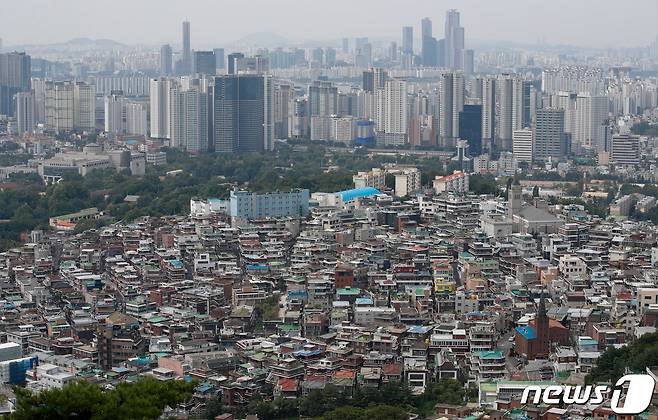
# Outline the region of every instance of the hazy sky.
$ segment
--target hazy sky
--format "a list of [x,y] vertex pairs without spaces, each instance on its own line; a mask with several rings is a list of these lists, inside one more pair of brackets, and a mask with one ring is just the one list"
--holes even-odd
[[548,43],[603,47],[614,46],[645,46],[658,35],[658,0],[419,0],[133,0],[0,0],[0,36],[6,46],[29,43],[48,43],[64,41],[78,37],[107,38],[126,43],[156,44],[165,42],[180,45],[180,22],[187,17],[191,22],[192,46],[202,47],[230,42],[255,32],[272,32],[293,40],[318,40],[337,39],[345,36],[400,37],[402,25],[413,25],[417,37],[421,18],[427,16],[433,19],[435,36],[442,37],[445,11],[450,8],[460,9],[462,25],[466,30],[466,42],[511,41],[535,43],[540,36]]

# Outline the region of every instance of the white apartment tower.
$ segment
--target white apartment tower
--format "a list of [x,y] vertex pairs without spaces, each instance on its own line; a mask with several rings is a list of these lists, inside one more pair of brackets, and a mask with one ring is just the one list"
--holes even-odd
[[608,117],[609,105],[609,101],[607,97],[603,96],[594,96],[587,93],[579,93],[576,98],[576,115],[572,143],[577,144],[584,148],[603,151],[605,145],[606,129],[606,121]]
[[387,133],[396,134],[407,134],[407,84],[405,80],[397,79],[393,79],[385,81],[384,90],[385,101],[384,112],[384,118],[383,131]]
[[170,106],[171,112],[169,117],[171,124],[171,146],[186,150],[191,153],[200,153],[209,151],[208,124],[208,102],[207,93],[200,85],[191,85],[186,89],[182,87],[172,88],[170,98],[171,102]]
[[498,112],[499,118],[497,123],[499,144],[500,150],[510,151],[512,148],[512,134],[514,130],[522,129],[523,121],[523,80],[513,75],[503,75],[498,82]]
[[154,138],[167,139],[171,139],[169,118],[170,112],[170,89],[173,83],[170,79],[164,78],[157,78],[150,81],[150,136]]
[[462,74],[458,73],[443,73],[439,80],[439,134],[440,144],[445,147],[449,147],[454,146],[455,139],[459,138],[459,113],[464,109],[464,79]]
[[108,133],[120,135],[125,133],[125,120],[124,105],[125,99],[122,91],[115,91],[104,98],[104,130]]
[[125,105],[126,127],[126,134],[133,135],[146,136],[148,131],[147,120],[147,109],[145,104],[141,103],[128,103]]

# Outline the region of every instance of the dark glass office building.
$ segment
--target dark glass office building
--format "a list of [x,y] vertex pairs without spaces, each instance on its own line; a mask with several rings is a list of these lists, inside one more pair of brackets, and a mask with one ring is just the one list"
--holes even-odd
[[193,69],[193,73],[197,74],[201,74],[211,76],[215,76],[216,72],[216,60],[215,55],[213,51],[194,51]]
[[459,134],[461,139],[468,141],[470,154],[472,156],[477,156],[482,154],[482,105],[464,105],[464,110],[459,113]]
[[271,78],[262,75],[242,74],[216,77],[214,91],[214,131],[215,151],[224,153],[237,152],[272,150],[273,134],[272,91]]
[[31,88],[31,60],[30,56],[24,53],[12,52],[10,53],[0,54],[0,115],[15,116],[15,105],[13,99],[18,92],[29,91]]

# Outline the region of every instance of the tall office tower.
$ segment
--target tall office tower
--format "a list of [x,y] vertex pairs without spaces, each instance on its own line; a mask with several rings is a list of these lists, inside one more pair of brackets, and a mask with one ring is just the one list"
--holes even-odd
[[482,131],[483,124],[482,120],[483,116],[483,109],[482,105],[476,104],[465,104],[463,110],[459,114],[459,138],[468,141],[469,149],[472,156],[478,156],[482,154],[482,142],[483,138]]
[[386,80],[388,79],[388,73],[384,69],[380,68],[370,68],[372,69],[363,72],[363,90],[367,92],[374,92],[378,89],[384,88]]
[[169,76],[173,74],[173,54],[171,46],[168,44],[164,44],[160,49],[160,75],[165,76]]
[[311,140],[328,140],[330,136],[331,120],[331,116],[337,114],[338,106],[338,89],[330,82],[315,81],[309,88],[309,114]]
[[496,130],[496,79],[491,77],[486,77],[482,79],[482,109],[483,107],[482,120],[483,150],[491,151],[493,149]]
[[236,61],[245,57],[243,53],[233,53],[228,55],[228,74],[231,75],[237,74],[236,69]]
[[446,42],[445,38],[443,38],[436,41],[436,65],[439,67],[446,67],[445,58],[446,54],[445,49],[446,51]]
[[445,64],[448,68],[459,70],[463,69],[464,32],[464,28],[460,26],[460,15],[458,11],[453,9],[446,11],[445,30]]
[[45,125],[47,130],[53,131],[58,133],[73,130],[74,110],[74,85],[72,81],[56,82],[50,81],[46,82],[45,93]]
[[534,115],[536,108],[536,103],[533,99],[533,95],[536,95],[536,92],[541,90],[541,80],[523,80],[523,107],[522,126],[523,128],[528,127],[532,125],[534,119]]
[[83,82],[76,82],[74,88],[74,110],[73,125],[75,130],[91,132],[95,130],[96,124],[96,106],[95,102],[96,98],[95,86],[91,84]]
[[533,155],[533,160],[538,160],[545,161],[551,158],[555,161],[563,160],[566,154],[565,120],[564,115],[565,113],[563,109],[553,108],[542,108],[537,111],[537,119],[535,127]]
[[224,48],[214,48],[213,51],[215,59],[215,65],[216,71],[219,71],[221,75],[222,74],[226,71],[225,52]]
[[190,22],[185,20],[182,24],[182,66],[181,70],[183,75],[188,75],[193,71],[192,62],[192,54],[190,40]]
[[214,97],[214,139],[216,152],[227,153],[238,151],[255,151],[272,150],[274,131],[272,98],[273,94],[272,79],[268,76],[249,74],[229,75],[215,78]]
[[397,62],[398,60],[398,44],[394,41],[390,43],[389,48],[388,55],[389,59],[393,62]]
[[440,76],[439,81],[439,144],[443,147],[453,147],[456,139],[460,137],[459,130],[459,113],[463,111],[464,103],[464,82],[463,75],[459,73],[445,73]]
[[193,73],[199,75],[206,75],[214,77],[216,74],[216,59],[213,51],[194,51],[193,58]]
[[640,157],[639,138],[640,137],[628,134],[617,134],[611,137],[611,148],[610,158],[611,162],[621,165],[636,165],[640,163]]
[[469,77],[469,76],[473,75],[474,71],[474,51],[471,49],[464,49],[463,52],[463,63],[462,68],[465,76]]
[[13,103],[14,95],[20,92],[30,91],[31,87],[31,57],[24,53],[12,52],[10,53],[0,54],[0,114],[14,116],[15,107]]
[[157,78],[150,81],[150,135],[152,138],[171,139],[169,114],[170,116],[170,90],[173,83],[170,79],[164,78]]
[[605,150],[606,123],[608,119],[609,107],[609,99],[604,96],[593,96],[588,93],[581,93],[576,96],[576,115],[572,140],[573,144],[578,145],[584,148],[600,151]]
[[125,117],[126,121],[125,126],[127,135],[133,135],[146,136],[148,131],[147,120],[147,106],[143,103],[130,102],[125,104]]
[[413,26],[406,26],[402,28],[402,52],[406,54],[413,54],[414,51],[413,46]]
[[349,38],[343,38],[342,41],[342,53],[347,54],[349,53]]
[[400,144],[406,142],[406,137],[408,128],[407,119],[407,82],[402,79],[390,79],[385,82],[384,88],[377,91],[378,101],[378,116],[377,121],[378,131],[382,131],[390,137],[397,137],[394,142]]
[[279,83],[274,86],[273,95],[273,110],[274,134],[276,139],[284,139],[290,136],[291,105],[294,99],[294,92],[292,84]]
[[328,67],[332,67],[335,65],[336,61],[336,50],[333,48],[327,48],[325,52],[325,65]]
[[366,46],[365,45],[369,43],[369,41],[368,37],[360,37],[355,39],[355,49],[357,50],[362,49]]
[[512,134],[514,130],[522,129],[523,107],[523,85],[522,80],[515,76],[507,74],[501,77],[498,83],[498,102],[499,116],[497,124],[498,130],[499,149],[505,151],[512,151]]
[[208,127],[208,93],[198,79],[191,79],[186,86],[176,86],[171,89],[170,98],[171,146],[177,148],[193,153],[201,153],[209,151]]
[[421,22],[421,28],[422,40],[421,48],[422,64],[427,67],[433,67],[437,66],[437,43],[436,39],[432,35],[432,21],[428,18],[424,18]]
[[523,162],[532,163],[533,153],[533,131],[528,128],[520,130],[514,130],[513,135],[513,154],[515,159],[519,162]]
[[113,91],[110,95],[106,96],[104,100],[104,128],[105,132],[117,135],[125,134],[125,117],[124,108],[125,98],[122,91]]
[[355,59],[354,59],[356,67],[365,68],[369,68],[372,64],[373,59],[372,50],[372,44],[368,43],[364,43],[362,47],[356,49]]
[[17,131],[20,136],[24,135],[24,134],[33,132],[36,123],[35,116],[35,109],[34,92],[18,92],[15,97],[16,105],[16,111],[15,115],[17,120]]
[[320,66],[323,64],[324,58],[324,53],[323,49],[318,47],[319,48],[315,48],[311,51],[311,55],[310,59],[311,63],[315,63],[316,65]]

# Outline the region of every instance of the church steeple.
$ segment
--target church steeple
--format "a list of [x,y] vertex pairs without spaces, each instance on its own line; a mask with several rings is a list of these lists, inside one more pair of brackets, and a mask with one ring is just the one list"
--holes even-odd
[[537,317],[545,317],[547,316],[547,312],[545,302],[544,290],[542,289],[540,296],[540,298]]

